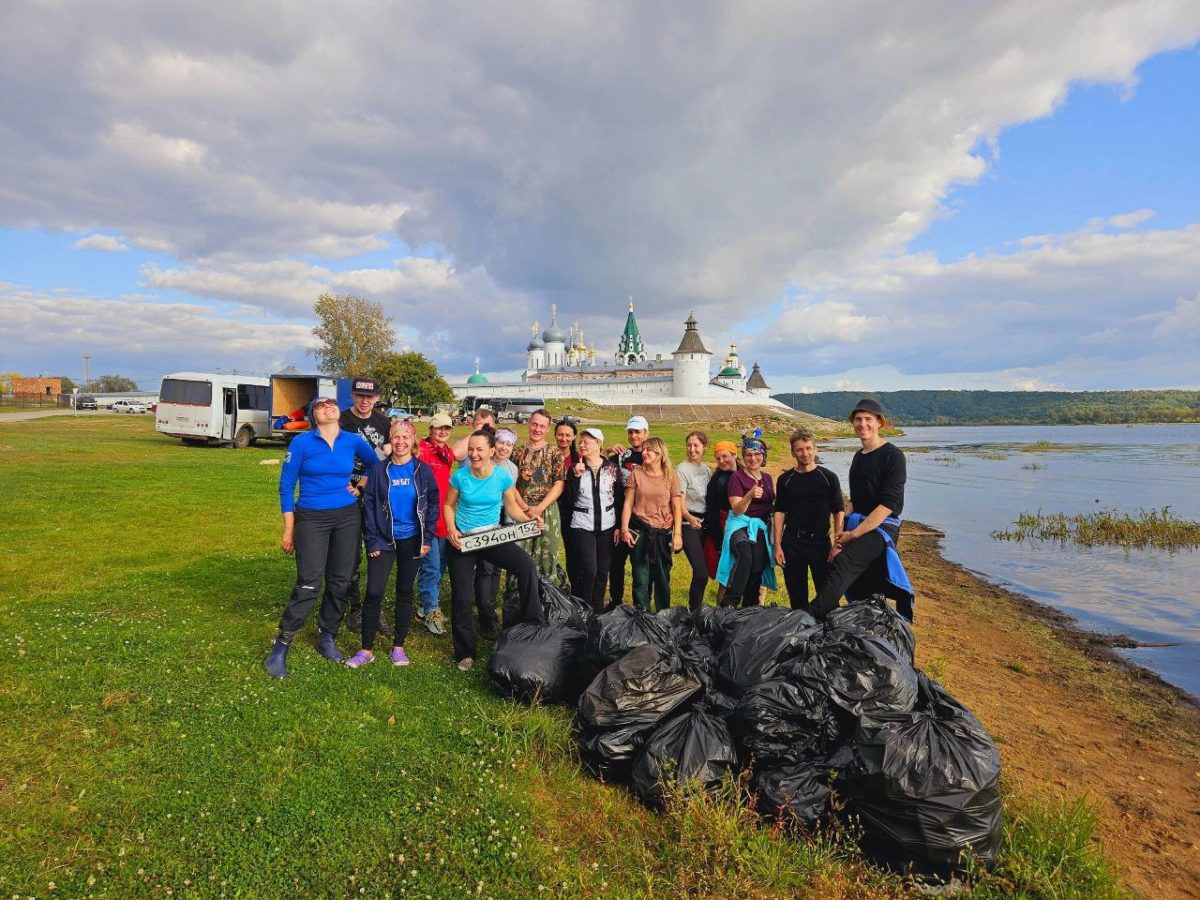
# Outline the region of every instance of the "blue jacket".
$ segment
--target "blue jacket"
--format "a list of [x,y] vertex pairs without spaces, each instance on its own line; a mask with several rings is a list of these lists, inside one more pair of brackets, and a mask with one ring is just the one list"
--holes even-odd
[[761,584],[773,591],[779,589],[775,570],[770,528],[766,522],[756,517],[738,515],[730,511],[726,521],[720,557],[717,568],[716,579],[720,585],[727,585],[733,568],[733,558],[730,548],[730,538],[737,530],[746,529],[749,540],[756,541],[761,533],[765,533],[768,552],[768,564],[761,575]]
[[[883,537],[886,546],[887,589],[885,595],[897,601],[897,610],[907,620],[912,621],[915,605],[915,594],[892,537],[887,530],[880,527],[875,530]],[[847,518],[844,526],[846,530],[854,530],[866,517],[859,513],[851,513]],[[889,516],[883,523],[900,528],[901,519]],[[851,600],[862,599],[857,597],[851,597],[849,590],[846,597]]]
[[[379,550],[395,550],[388,467],[391,461],[389,457],[379,461],[369,470],[367,486],[363,495],[364,511],[364,539],[368,552]],[[440,514],[441,500],[436,480],[431,467],[414,456],[413,480],[417,495],[417,517],[420,527],[420,541],[423,546],[432,546]]]
[[[331,448],[318,431],[302,432],[289,442],[280,474],[279,486],[281,513],[293,512],[297,507],[307,510],[339,509],[356,504],[355,496],[349,491],[350,479],[357,459],[369,468],[379,459],[371,446],[361,435],[342,430]],[[299,499],[295,499],[295,489],[299,481]]]

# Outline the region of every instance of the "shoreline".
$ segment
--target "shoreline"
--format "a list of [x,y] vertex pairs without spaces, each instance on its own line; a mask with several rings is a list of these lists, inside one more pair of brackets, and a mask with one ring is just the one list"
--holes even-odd
[[1099,840],[1123,883],[1137,895],[1200,898],[1200,704],[1191,695],[1115,651],[1110,637],[1084,629],[1069,615],[995,583],[942,556],[941,531],[911,520],[901,534],[901,554],[917,591],[916,622],[917,664],[964,701],[986,724],[1002,753],[1004,790],[1022,799],[1059,798],[1070,802],[1085,796],[1097,815]]

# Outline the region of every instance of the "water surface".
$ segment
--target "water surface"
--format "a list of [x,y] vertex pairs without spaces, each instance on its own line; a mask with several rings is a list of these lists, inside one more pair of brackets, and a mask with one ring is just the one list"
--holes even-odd
[[[1200,425],[1115,426],[1028,426],[912,427],[893,441],[906,450],[909,476],[903,515],[945,531],[943,546],[946,557],[999,583],[1070,614],[1089,630],[1126,635],[1144,643],[1168,643],[1174,646],[1120,651],[1200,698],[1200,551],[1180,550],[1063,547],[1055,543],[997,541],[990,534],[1010,526],[1021,512],[1076,513],[1112,509],[1131,514],[1167,506],[1180,517],[1200,521]],[[839,441],[822,450],[822,462],[845,479],[857,441]]]

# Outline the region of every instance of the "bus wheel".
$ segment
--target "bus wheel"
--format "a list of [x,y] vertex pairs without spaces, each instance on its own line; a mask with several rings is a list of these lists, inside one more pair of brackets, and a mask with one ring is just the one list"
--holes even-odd
[[234,441],[234,446],[239,449],[245,449],[254,443],[255,437],[254,431],[249,425],[243,425],[236,433]]

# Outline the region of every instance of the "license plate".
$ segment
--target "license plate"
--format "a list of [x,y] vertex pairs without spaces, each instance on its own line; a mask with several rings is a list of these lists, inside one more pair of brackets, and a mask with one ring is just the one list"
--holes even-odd
[[536,522],[530,521],[523,523],[463,535],[460,539],[461,552],[469,552],[489,547],[536,537],[541,533]]

